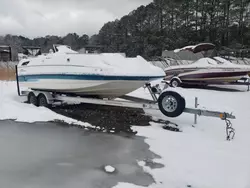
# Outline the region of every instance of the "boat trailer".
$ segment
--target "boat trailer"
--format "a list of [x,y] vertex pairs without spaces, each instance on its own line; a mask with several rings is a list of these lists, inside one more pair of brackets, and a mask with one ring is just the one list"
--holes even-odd
[[206,110],[195,108],[186,108],[186,104],[185,100],[181,95],[174,91],[162,90],[159,85],[153,86],[148,82],[145,86],[151,95],[152,99],[153,100],[149,100],[131,96],[127,95],[118,98],[112,99],[106,98],[102,99],[94,98],[89,98],[81,96],[72,96],[66,93],[60,93],[51,91],[31,90],[33,89],[21,91],[20,89],[18,78],[17,79],[17,90],[19,96],[26,96],[28,103],[38,106],[48,107],[53,104],[57,102],[61,102],[85,103],[92,104],[113,106],[133,108],[140,109],[147,109],[160,110],[166,117],[170,117],[172,118],[177,117],[184,113],[195,114],[195,124],[197,121],[197,116],[203,116],[219,118],[226,122],[226,130],[227,140],[232,140],[235,135],[235,131],[230,120],[228,119],[237,119],[234,115],[224,112]]
[[[230,120],[228,119],[237,119],[234,115],[224,112],[206,110],[195,108],[185,108],[185,100],[182,96],[175,92],[171,91],[166,91],[160,94],[160,89],[157,87],[153,87],[149,84],[145,85],[148,89],[153,99],[154,100],[149,100],[130,96],[126,95],[121,97],[118,99],[107,99],[87,98],[79,96],[73,96],[52,92],[36,90],[24,91],[20,91],[19,96],[27,96],[28,102],[34,105],[48,107],[56,102],[61,102],[65,101],[70,102],[84,103],[102,105],[125,107],[138,109],[147,109],[160,110],[165,116],[174,118],[179,116],[183,113],[195,114],[195,124],[197,121],[197,116],[203,116],[219,118],[226,122],[226,130],[227,140],[233,139],[235,135],[235,131]],[[156,95],[159,94],[159,97]]]

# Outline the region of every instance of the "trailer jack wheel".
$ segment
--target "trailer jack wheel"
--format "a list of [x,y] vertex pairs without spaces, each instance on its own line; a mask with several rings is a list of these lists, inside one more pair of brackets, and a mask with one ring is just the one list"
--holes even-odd
[[33,104],[33,105],[37,106],[38,104],[37,98],[33,92],[30,92],[28,95],[28,102],[29,104]]
[[175,92],[171,91],[166,91],[159,96],[158,101],[158,105],[160,110],[165,116],[170,117],[177,117],[181,115],[185,109],[186,105],[185,99],[179,94]]

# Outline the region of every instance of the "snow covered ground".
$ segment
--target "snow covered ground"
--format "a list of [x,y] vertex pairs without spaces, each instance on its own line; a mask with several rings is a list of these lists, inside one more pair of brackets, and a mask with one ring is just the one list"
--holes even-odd
[[[184,114],[177,118],[167,118],[171,121],[179,125],[183,132],[172,132],[163,130],[161,125],[153,123],[151,127],[133,127],[138,131],[138,135],[146,137],[146,141],[150,146],[150,150],[163,157],[155,161],[164,164],[165,168],[155,169],[149,169],[142,160],[137,163],[154,176],[156,183],[149,187],[156,188],[162,187],[167,188],[182,188],[186,187],[201,188],[250,188],[250,122],[250,92],[243,91],[241,92],[231,92],[191,89],[176,89],[186,97],[187,107],[194,107],[194,97],[199,97],[200,108],[220,110],[224,110],[228,112],[233,112],[237,119],[232,121],[236,132],[235,140],[230,141],[226,141],[225,128],[225,123],[220,119],[204,117],[199,117],[197,126],[193,124],[194,119],[193,115],[188,114]],[[64,117],[44,108],[38,108],[28,104],[22,103],[23,99],[17,96],[15,82],[0,82],[0,119],[14,119],[17,121],[31,122],[38,121],[49,121],[57,119],[72,123],[81,123],[72,119]],[[142,88],[130,94],[147,98],[149,97],[147,91]],[[137,188],[138,186],[127,184],[121,182],[115,188]],[[157,118],[166,119],[160,112],[154,111],[145,111]],[[86,123],[82,123],[83,126],[92,126]]]
[[80,125],[84,127],[93,127],[89,124],[84,122],[80,122],[70,118],[65,117],[61,115],[55,113],[43,107],[35,107],[32,105],[24,103],[26,101],[26,97],[19,97],[17,93],[16,85],[15,81],[6,82],[0,81],[0,120],[4,120],[8,119],[13,120],[20,122],[26,122],[30,123],[35,122],[45,122],[57,120],[60,120],[70,124],[75,124]]
[[[182,93],[185,97],[187,101],[187,107],[194,107],[194,97],[199,97],[200,108],[219,110],[223,110],[229,112],[233,112],[237,119],[232,121],[233,125],[236,130],[236,136],[234,140],[230,142],[226,141],[225,132],[225,124],[222,120],[213,118],[203,117],[198,117],[198,124],[193,127],[194,115],[184,114],[177,118],[170,120],[180,126],[183,132],[179,133],[163,131],[160,126],[154,125],[151,127],[140,127],[136,129],[140,135],[147,137],[146,141],[150,145],[150,149],[154,152],[162,156],[162,159],[157,161],[165,165],[165,169],[149,170],[157,180],[158,184],[151,187],[171,187],[175,188],[191,186],[196,188],[246,188],[250,187],[250,137],[248,136],[250,132],[250,99],[249,101],[250,93],[243,87],[241,92],[226,92],[205,90],[189,89],[177,89],[177,91]],[[162,115],[152,111],[148,113],[160,118],[164,118]]]

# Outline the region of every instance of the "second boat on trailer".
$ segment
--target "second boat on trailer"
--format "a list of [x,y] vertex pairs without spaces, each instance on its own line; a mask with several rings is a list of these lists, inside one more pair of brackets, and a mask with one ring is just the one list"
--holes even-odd
[[[191,63],[187,61],[187,64],[169,66],[169,67],[165,69],[166,77],[164,79],[170,81],[170,85],[174,87],[178,87],[182,84],[202,85],[217,84],[230,84],[240,80],[243,78],[248,77],[248,74],[250,74],[250,65],[239,65],[232,63],[229,61],[220,57],[216,57],[208,56],[208,51],[214,51],[215,45],[208,43],[203,43],[193,46],[187,46],[183,48],[174,50],[174,53],[178,54],[179,52],[184,51],[189,52],[190,56],[192,53],[195,60],[195,54],[200,54],[197,56],[199,59]],[[204,58],[199,58],[201,54]]]

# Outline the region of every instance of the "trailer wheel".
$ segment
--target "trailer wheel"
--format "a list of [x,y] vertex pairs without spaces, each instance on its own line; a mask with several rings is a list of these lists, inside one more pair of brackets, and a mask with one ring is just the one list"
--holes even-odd
[[158,101],[158,105],[160,110],[165,116],[170,117],[176,117],[180,116],[183,112],[186,106],[186,103],[184,98],[179,94],[175,92],[171,91],[166,91],[159,96]]
[[38,97],[38,106],[46,107],[50,107],[49,106],[46,96],[43,94],[39,94]]
[[33,105],[37,106],[38,103],[37,98],[33,92],[30,92],[28,95],[28,102],[29,104],[33,104]]
[[170,84],[170,86],[175,87],[175,88],[180,86],[181,84],[181,83],[180,79],[176,78],[172,78],[174,79],[171,79]]

